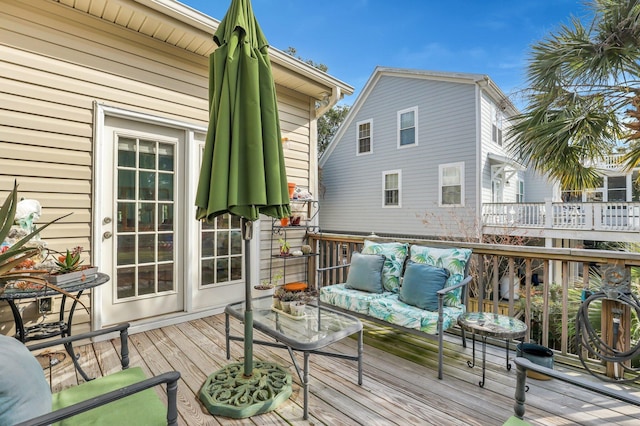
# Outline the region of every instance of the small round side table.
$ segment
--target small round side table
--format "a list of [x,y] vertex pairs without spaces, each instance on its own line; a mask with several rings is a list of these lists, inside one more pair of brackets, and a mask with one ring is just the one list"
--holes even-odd
[[479,383],[479,387],[484,387],[485,379],[486,349],[486,341],[487,337],[502,338],[506,339],[506,364],[507,370],[511,370],[511,365],[509,361],[509,339],[520,339],[524,337],[527,331],[527,325],[518,319],[498,314],[479,312],[472,312],[461,315],[458,319],[458,324],[463,330],[472,332],[473,338],[473,356],[472,361],[467,361],[467,365],[472,369],[475,365],[475,334],[482,336],[482,379]]

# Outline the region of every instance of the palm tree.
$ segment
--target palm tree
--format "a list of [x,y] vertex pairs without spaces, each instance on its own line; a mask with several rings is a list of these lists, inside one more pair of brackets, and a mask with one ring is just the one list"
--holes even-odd
[[640,38],[640,0],[595,0],[587,4],[593,12],[593,19],[586,27],[578,18],[572,18],[570,25],[565,25],[532,47],[528,68],[527,106],[525,112],[516,117],[510,134],[512,154],[521,158],[539,172],[559,181],[563,189],[582,189],[595,186],[598,176],[593,164],[622,147],[626,153],[624,158],[625,166],[630,169],[640,164]]

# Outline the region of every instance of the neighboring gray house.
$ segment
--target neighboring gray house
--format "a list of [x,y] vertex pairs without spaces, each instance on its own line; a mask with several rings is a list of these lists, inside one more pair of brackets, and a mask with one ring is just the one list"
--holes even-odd
[[549,247],[569,247],[594,246],[593,242],[637,242],[640,229],[640,186],[637,182],[640,169],[626,171],[622,169],[621,154],[610,155],[597,165],[603,176],[600,187],[584,191],[561,191],[559,186],[507,156],[505,136],[516,109],[490,78],[485,75],[377,67],[318,164],[322,167],[320,227],[325,231],[478,239],[483,235],[516,235],[540,239],[539,243]]
[[479,238],[482,232],[482,203],[523,202],[526,188],[524,167],[509,159],[503,146],[510,117],[518,111],[487,75],[377,67],[320,161],[322,169],[322,188],[320,224],[324,231],[388,234],[422,235],[436,237],[454,237]]

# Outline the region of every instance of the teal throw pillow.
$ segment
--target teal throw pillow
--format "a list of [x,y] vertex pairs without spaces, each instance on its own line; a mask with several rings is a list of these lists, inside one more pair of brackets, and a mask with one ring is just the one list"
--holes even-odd
[[450,274],[446,269],[424,264],[409,261],[406,267],[403,283],[400,289],[399,300],[407,304],[418,307],[425,310],[434,311],[438,311],[438,300],[437,291],[443,289]]
[[380,255],[364,255],[356,252],[352,254],[351,263],[345,286],[345,288],[359,290],[374,293],[382,293],[384,290],[382,282],[382,270],[386,256]]
[[[451,287],[463,281],[465,277],[465,269],[472,253],[471,249],[453,248],[441,248],[413,245],[410,248],[410,260],[414,262],[426,264],[447,269],[449,276],[444,287]],[[444,306],[460,307],[461,301],[462,289],[459,288],[446,294],[444,300]]]
[[383,285],[386,291],[398,292],[400,284],[400,278],[402,274],[405,260],[408,255],[408,244],[395,242],[385,243],[377,243],[366,239],[362,250],[362,254],[381,254],[385,256],[385,262],[383,270]]
[[12,337],[0,335],[0,425],[13,425],[40,415],[51,413],[52,401],[52,396],[42,368],[36,359],[24,344]]

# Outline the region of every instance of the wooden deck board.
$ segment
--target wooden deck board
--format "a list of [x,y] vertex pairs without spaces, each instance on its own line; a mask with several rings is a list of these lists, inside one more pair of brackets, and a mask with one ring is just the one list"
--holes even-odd
[[[357,385],[357,362],[311,354],[309,421],[301,420],[303,397],[299,379],[286,349],[254,345],[254,358],[276,362],[289,369],[293,378],[293,393],[290,399],[272,412],[246,419],[232,419],[211,416],[196,396],[207,376],[230,362],[243,362],[243,342],[231,342],[231,361],[226,360],[224,328],[224,315],[217,315],[130,336],[131,366],[142,366],[147,374],[157,374],[175,369],[182,373],[178,392],[180,425],[392,425],[422,424],[445,425],[501,425],[513,412],[515,381],[515,367],[509,372],[505,366],[505,350],[491,345],[487,346],[487,371],[485,389],[478,386],[481,375],[480,345],[476,346],[476,368],[468,368],[466,361],[471,359],[471,338],[466,349],[462,348],[459,336],[446,335],[443,381],[437,379],[437,342],[403,333],[365,322],[365,343],[363,363],[363,385]],[[640,423],[640,409],[554,380],[547,381],[529,380],[530,390],[527,394],[525,419],[533,425],[606,424],[632,425]],[[97,357],[102,371],[112,372],[120,364],[114,350],[120,343],[115,340],[77,348],[86,363]],[[356,354],[357,340],[347,338],[328,347],[332,352]],[[67,364],[59,368],[63,373],[63,380],[54,386],[68,386],[72,380]],[[242,335],[243,329],[241,322],[231,319],[232,334]],[[254,339],[271,340],[266,336],[255,330]],[[296,352],[296,360],[302,365],[302,355]]]

